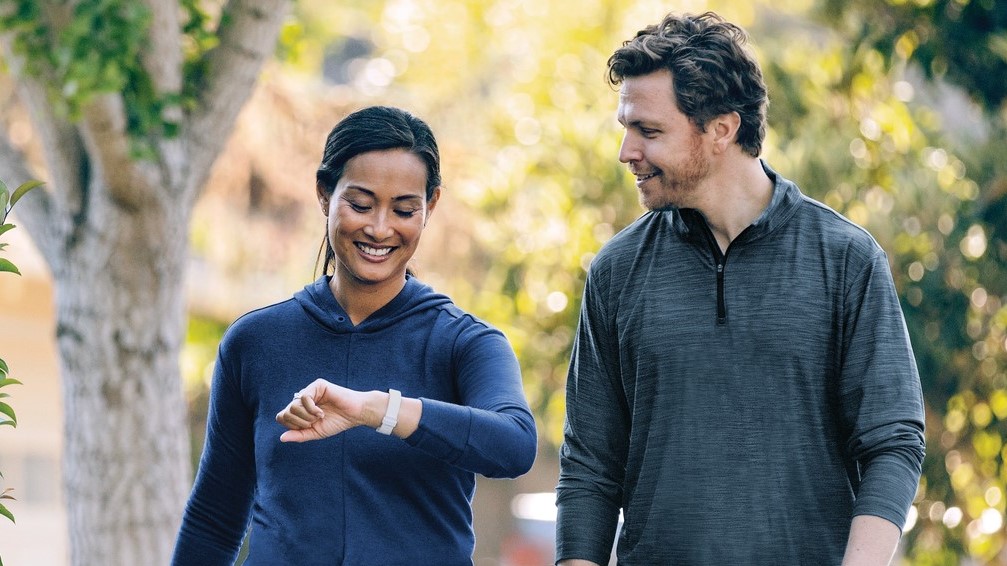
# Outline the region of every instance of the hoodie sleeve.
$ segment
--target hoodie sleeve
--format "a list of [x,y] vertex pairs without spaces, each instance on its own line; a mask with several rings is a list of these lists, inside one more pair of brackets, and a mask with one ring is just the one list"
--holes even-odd
[[202,565],[231,565],[236,558],[247,524],[254,487],[254,464],[251,416],[243,403],[239,388],[228,369],[229,365],[222,345],[215,366],[210,395],[205,443],[193,489],[185,509],[171,564],[175,566]]
[[459,402],[455,404],[422,397],[423,408],[419,429],[405,440],[411,445],[460,468],[492,478],[513,478],[528,472],[534,461],[537,443],[536,427],[522,388],[520,367],[510,344],[501,332],[467,316],[454,322],[466,325],[456,336],[452,351],[452,371]]

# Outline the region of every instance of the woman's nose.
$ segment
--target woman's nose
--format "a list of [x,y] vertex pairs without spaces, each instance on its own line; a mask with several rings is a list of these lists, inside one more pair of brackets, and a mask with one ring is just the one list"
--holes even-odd
[[388,213],[383,211],[379,211],[372,216],[372,220],[364,228],[364,233],[378,241],[391,237],[393,230],[389,221]]

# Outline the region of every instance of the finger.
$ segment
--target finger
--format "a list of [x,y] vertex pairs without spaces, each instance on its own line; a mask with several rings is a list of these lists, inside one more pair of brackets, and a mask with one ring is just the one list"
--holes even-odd
[[[325,388],[323,380],[318,380],[307,387],[299,391],[294,393],[290,407],[302,406],[308,414],[315,415],[316,418],[324,418],[324,411],[318,407],[316,400],[324,397],[325,393]],[[298,411],[299,416],[305,417],[305,415]]]
[[312,429],[306,428],[307,429],[295,430],[289,430],[281,434],[280,439],[281,442],[294,442],[298,443],[317,439],[321,437]]
[[278,423],[291,430],[296,430],[310,428],[313,426],[314,420],[309,421],[287,412],[278,414],[276,419]]
[[279,423],[289,428],[306,428],[311,426],[318,418],[307,411],[303,406],[299,400],[295,400],[276,415],[275,420]]
[[305,403],[309,398],[303,396],[300,400],[292,401],[285,411],[295,417],[311,422],[318,420],[319,416],[315,413],[305,407]]
[[319,419],[324,417],[324,413],[322,409],[317,406],[314,396],[309,394],[302,394],[298,399],[301,403],[302,406],[307,413]]
[[316,406],[314,401],[312,387],[308,387],[295,393],[293,398],[283,411],[294,414],[301,418],[308,418],[313,414],[320,418],[321,412],[315,408]]

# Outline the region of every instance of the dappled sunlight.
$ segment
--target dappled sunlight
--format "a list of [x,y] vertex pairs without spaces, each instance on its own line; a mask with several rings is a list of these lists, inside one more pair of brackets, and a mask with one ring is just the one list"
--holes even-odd
[[[562,437],[566,372],[586,271],[600,247],[643,213],[631,176],[617,158],[623,130],[614,119],[618,93],[605,83],[605,63],[613,48],[644,24],[660,18],[670,7],[664,1],[392,0],[384,2],[304,0],[287,36],[292,58],[266,80],[297,85],[289,98],[307,106],[318,100],[339,100],[327,113],[299,111],[282,117],[295,122],[322,122],[299,130],[305,149],[320,144],[325,130],[344,109],[375,103],[401,105],[428,119],[439,139],[444,161],[444,192],[417,258],[420,277],[506,332],[521,360],[527,395],[538,419],[544,441],[555,449]],[[765,160],[809,194],[870,231],[888,253],[920,367],[928,413],[928,451],[923,478],[906,527],[907,560],[925,564],[968,554],[980,562],[994,560],[1004,546],[1007,412],[1007,166],[993,141],[1007,119],[1006,111],[984,106],[941,77],[939,61],[925,67],[916,59],[927,52],[931,28],[874,30],[888,40],[854,43],[877,10],[887,10],[894,22],[924,3],[809,0],[739,2],[690,0],[674,5],[680,11],[716,10],[748,28],[770,90],[769,128],[763,150]],[[310,213],[292,218],[304,248],[270,236],[285,225],[250,221],[250,238],[270,241],[263,246],[288,283],[296,273],[307,279],[304,257],[313,257],[318,219]],[[238,231],[241,224],[198,217],[192,233],[197,252],[220,260],[230,245],[241,262],[263,262],[234,238],[214,241],[219,228]],[[314,80],[327,59],[347,74],[345,83]],[[202,381],[204,353],[186,358],[186,368]],[[304,208],[311,209],[311,165],[304,161]],[[281,267],[301,255],[298,269]],[[344,48],[351,37],[361,52]]]

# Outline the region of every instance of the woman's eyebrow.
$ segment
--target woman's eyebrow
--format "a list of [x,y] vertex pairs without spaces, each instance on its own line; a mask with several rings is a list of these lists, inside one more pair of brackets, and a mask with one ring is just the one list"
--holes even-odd
[[[347,185],[345,190],[354,190],[365,194],[373,198],[377,197],[375,192],[362,186],[356,185]],[[423,200],[422,195],[412,194],[407,194],[398,196],[392,198],[393,201],[398,202],[410,200]]]

